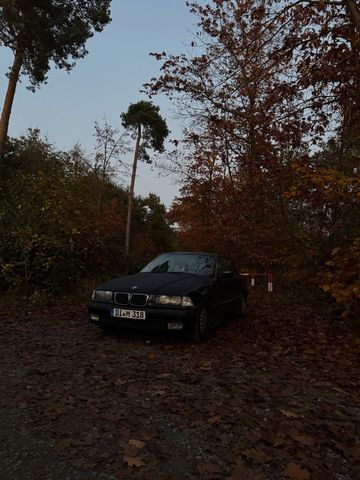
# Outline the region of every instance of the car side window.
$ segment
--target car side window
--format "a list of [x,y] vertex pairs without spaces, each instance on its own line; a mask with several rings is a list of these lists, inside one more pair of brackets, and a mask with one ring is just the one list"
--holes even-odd
[[225,275],[227,278],[231,278],[234,276],[235,272],[234,266],[232,264],[227,258],[222,258],[220,264],[220,269],[221,275]]

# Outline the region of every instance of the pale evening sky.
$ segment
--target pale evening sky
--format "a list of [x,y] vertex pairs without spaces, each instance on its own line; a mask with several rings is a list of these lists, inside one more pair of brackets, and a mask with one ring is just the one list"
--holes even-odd
[[[93,150],[94,142],[94,121],[101,122],[105,115],[112,127],[120,127],[120,113],[127,110],[129,105],[147,97],[140,93],[142,84],[158,74],[160,63],[148,54],[153,51],[165,51],[169,53],[179,53],[187,50],[187,46],[191,41],[196,20],[189,12],[184,0],[112,0],[112,21],[101,34],[96,34],[87,44],[89,54],[77,63],[76,67],[68,75],[65,71],[52,69],[49,73],[48,83],[33,93],[25,89],[28,84],[26,76],[18,86],[10,121],[9,136],[18,136],[24,134],[28,128],[38,128],[59,149],[69,150],[78,141],[89,155]],[[139,167],[135,194],[145,195],[151,191],[157,194],[168,207],[179,189],[170,178],[159,178],[157,173],[153,173],[148,165],[141,163]],[[160,112],[165,117],[174,136],[179,136],[180,124],[175,118],[172,106],[166,98],[156,97],[152,100],[160,107]],[[7,82],[5,75],[12,60],[11,51],[2,47],[0,59],[0,94],[2,103]],[[124,184],[129,180],[124,178]]]

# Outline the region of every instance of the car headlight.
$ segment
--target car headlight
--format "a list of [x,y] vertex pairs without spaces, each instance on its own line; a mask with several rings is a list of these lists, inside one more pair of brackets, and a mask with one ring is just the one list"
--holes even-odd
[[98,290],[94,290],[92,295],[92,299],[97,301],[110,302],[112,301],[113,297],[113,293],[112,291]]
[[173,296],[161,295],[157,295],[155,298],[155,303],[158,304],[165,305],[180,306],[182,298],[179,296]]
[[183,298],[182,296],[181,306],[184,307],[192,307],[194,305],[193,302],[190,297],[188,297],[184,296]]
[[192,300],[188,297],[175,296],[161,295],[157,295],[155,298],[155,304],[164,305],[175,306],[179,306],[186,307],[193,306],[193,304]]

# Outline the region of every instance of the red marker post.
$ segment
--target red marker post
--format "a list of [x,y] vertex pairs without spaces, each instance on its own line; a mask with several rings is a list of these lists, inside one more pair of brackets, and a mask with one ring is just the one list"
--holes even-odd
[[255,277],[258,276],[266,276],[267,278],[267,289],[269,293],[273,292],[273,274],[271,273],[240,273],[241,276],[249,276],[250,278],[250,286],[253,287],[255,286]]

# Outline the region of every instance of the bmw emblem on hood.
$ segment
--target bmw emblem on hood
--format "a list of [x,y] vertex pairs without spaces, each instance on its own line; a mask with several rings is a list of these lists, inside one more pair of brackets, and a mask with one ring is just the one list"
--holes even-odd
[[133,285],[131,288],[134,290],[138,289],[138,286],[137,285]]

